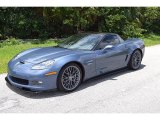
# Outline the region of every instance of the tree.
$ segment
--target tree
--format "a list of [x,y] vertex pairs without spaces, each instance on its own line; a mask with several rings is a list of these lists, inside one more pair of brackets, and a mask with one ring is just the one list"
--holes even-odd
[[69,7],[46,7],[32,8],[34,7],[26,8],[6,8],[2,7],[4,8],[0,8],[0,39],[5,39],[9,37],[22,38],[22,39],[29,38],[44,38],[65,37],[82,31],[87,32],[87,31],[102,32],[110,32],[117,33],[121,35],[125,38],[130,37],[138,37],[146,33],[151,33],[160,34],[160,8],[158,7],[128,7],[73,7],[75,8]]

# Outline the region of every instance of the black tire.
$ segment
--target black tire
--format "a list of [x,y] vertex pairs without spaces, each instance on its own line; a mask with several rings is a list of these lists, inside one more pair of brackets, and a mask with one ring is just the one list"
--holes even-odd
[[130,58],[130,60],[128,64],[128,67],[133,70],[136,70],[140,68],[142,59],[142,55],[140,51],[141,50],[135,50],[132,54]]
[[[76,64],[74,63],[70,63],[66,65],[61,69],[61,71],[59,73],[57,81],[57,87],[59,91],[69,92],[73,91],[78,88],[82,81],[82,72],[81,68]],[[73,71],[74,71],[76,72],[74,73],[78,75],[69,75],[67,74],[70,73],[70,72],[69,68],[73,67],[72,70]],[[69,86],[69,83],[70,85],[71,83],[74,87],[70,89],[69,88],[69,87],[67,89],[67,85]],[[75,78],[79,75],[80,75],[79,78]],[[68,78],[71,76],[73,78]],[[66,72],[68,69],[68,73]],[[73,83],[74,83],[75,81],[75,84],[72,84]],[[69,76],[67,77],[66,77],[67,75]],[[75,80],[76,81],[77,81],[76,83]]]

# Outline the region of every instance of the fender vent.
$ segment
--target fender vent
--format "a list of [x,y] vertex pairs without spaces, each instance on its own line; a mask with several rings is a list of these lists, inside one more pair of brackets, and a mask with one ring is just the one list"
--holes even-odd
[[128,57],[128,55],[126,55],[125,61],[127,61]]

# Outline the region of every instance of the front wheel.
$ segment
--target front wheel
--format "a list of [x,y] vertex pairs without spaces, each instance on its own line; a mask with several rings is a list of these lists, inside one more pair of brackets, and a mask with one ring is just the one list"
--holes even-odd
[[131,56],[128,66],[130,69],[135,70],[139,69],[141,65],[142,57],[141,52],[139,50],[135,50]]
[[58,82],[57,86],[60,91],[70,92],[76,89],[80,84],[82,80],[82,71],[80,67],[76,64],[75,63],[71,63],[63,67],[59,74],[57,84]]

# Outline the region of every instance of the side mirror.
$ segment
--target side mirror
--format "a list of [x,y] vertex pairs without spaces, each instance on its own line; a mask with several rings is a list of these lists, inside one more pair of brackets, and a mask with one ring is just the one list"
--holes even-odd
[[111,49],[115,46],[111,45],[109,45],[105,46],[105,48],[101,51],[104,53],[106,53],[108,49],[109,51]]
[[102,50],[106,50],[111,49],[115,46],[111,45],[109,45],[105,46],[106,47]]

